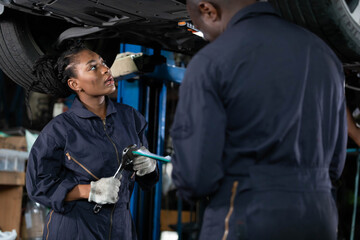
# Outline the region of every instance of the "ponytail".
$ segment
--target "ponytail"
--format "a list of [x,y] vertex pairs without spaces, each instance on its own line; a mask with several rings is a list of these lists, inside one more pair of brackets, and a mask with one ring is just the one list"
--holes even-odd
[[26,90],[25,97],[25,103],[31,114],[31,109],[29,103],[29,96],[32,89],[36,86],[39,92],[51,95],[56,98],[64,98],[69,96],[75,92],[69,87],[67,83],[68,79],[72,77],[76,77],[74,64],[71,64],[75,61],[74,56],[81,51],[87,49],[81,42],[75,41],[65,46],[65,51],[59,54],[47,55],[43,55],[37,60],[33,66],[32,74],[35,76],[35,80],[31,84]]
[[[33,74],[36,78],[36,81],[32,85],[36,84],[44,93],[54,96],[56,98],[62,98],[67,97],[73,93],[67,85],[67,78],[65,82],[64,80],[59,72],[58,66],[59,56],[55,55],[44,55],[38,59],[35,63],[33,67]],[[31,91],[30,87],[27,91]]]

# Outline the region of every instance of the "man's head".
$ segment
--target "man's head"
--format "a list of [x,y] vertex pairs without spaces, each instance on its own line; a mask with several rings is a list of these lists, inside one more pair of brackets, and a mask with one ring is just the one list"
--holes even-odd
[[233,16],[241,9],[256,2],[258,1],[256,0],[199,0],[187,0],[187,8],[191,19],[196,28],[200,30],[204,34],[204,38],[209,41],[215,40],[226,28],[228,23]]

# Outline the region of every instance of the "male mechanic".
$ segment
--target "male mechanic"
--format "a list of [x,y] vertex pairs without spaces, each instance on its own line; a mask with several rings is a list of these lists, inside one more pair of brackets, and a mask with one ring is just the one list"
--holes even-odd
[[181,197],[190,201],[205,197],[210,200],[205,210],[200,239],[300,240],[336,240],[338,217],[332,193],[332,181],[336,181],[342,173],[345,159],[347,134],[344,88],[344,78],[341,63],[330,48],[314,34],[279,17],[268,3],[251,0],[187,0],[187,8],[193,23],[210,43],[196,54],[189,65],[180,90],[180,98],[171,132],[175,150],[173,162],[173,179]]

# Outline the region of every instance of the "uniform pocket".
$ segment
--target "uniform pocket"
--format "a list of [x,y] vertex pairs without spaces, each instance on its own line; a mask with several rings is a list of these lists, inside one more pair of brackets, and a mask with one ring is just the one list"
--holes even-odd
[[96,176],[96,175],[91,172],[93,171],[90,171],[88,167],[84,165],[85,164],[79,161],[73,156],[68,152],[66,154],[66,159],[76,165],[82,169],[83,173],[86,173],[92,177],[93,179],[98,180],[100,179]]

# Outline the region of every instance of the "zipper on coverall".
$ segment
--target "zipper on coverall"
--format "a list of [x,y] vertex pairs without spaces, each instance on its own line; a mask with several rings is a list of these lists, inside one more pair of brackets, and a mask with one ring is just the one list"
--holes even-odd
[[68,153],[67,151],[66,156],[68,159],[68,160],[72,161],[71,160],[73,161],[82,168],[90,175],[95,179],[98,180],[100,179],[94,175],[91,171],[78,161],[76,159],[71,156],[69,152]]
[[[106,118],[105,118],[101,121],[103,121],[103,125],[104,131],[108,139],[109,139],[113,146],[115,150],[118,163],[118,167],[120,164],[119,154],[115,144],[108,134],[106,130]],[[115,203],[111,213],[110,224],[109,240],[111,239],[111,235],[113,220],[113,215],[115,208],[116,204]]]

